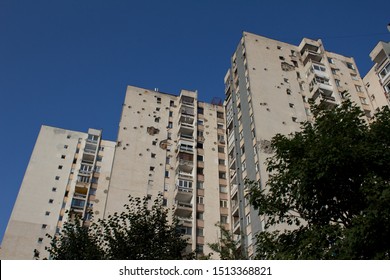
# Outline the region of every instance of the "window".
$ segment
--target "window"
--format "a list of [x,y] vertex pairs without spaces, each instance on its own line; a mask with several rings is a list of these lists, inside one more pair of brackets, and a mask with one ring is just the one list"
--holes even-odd
[[218,153],[224,153],[224,147],[222,146],[218,146]]
[[204,218],[204,212],[197,212],[196,215],[196,219],[203,220]]
[[227,186],[221,185],[219,185],[219,189],[220,193],[227,193],[228,191]]
[[191,189],[192,187],[192,182],[190,181],[182,180],[178,180],[178,186],[182,188],[186,188]]
[[158,117],[156,117],[154,121],[157,123],[159,123],[160,118]]
[[203,131],[199,130],[197,132],[197,136],[201,137],[205,136],[203,134]]
[[360,100],[363,105],[368,105],[367,99],[366,98],[360,97]]
[[59,165],[58,168],[60,170],[64,167],[61,165]]
[[328,58],[328,62],[332,64],[334,64],[334,62],[333,58]]
[[297,118],[296,117],[292,117],[292,121],[295,122],[297,122]]
[[390,72],[390,63],[388,63],[379,73],[380,78],[383,80],[384,80],[384,79]]
[[359,81],[359,79],[357,75],[353,74],[351,74],[351,78],[356,81]]
[[173,100],[170,100],[170,107],[173,107],[175,105]]
[[173,123],[171,122],[168,123],[168,128],[172,128],[173,127]]
[[204,236],[203,233],[203,228],[197,228],[196,232],[197,236]]
[[223,225],[224,224],[228,223],[228,216],[224,215],[221,215],[220,217],[220,221]]
[[157,141],[152,141],[152,145],[155,146],[157,145]]
[[284,78],[284,82],[289,83],[289,80],[286,78]]
[[43,242],[43,238],[40,237],[40,239],[39,237],[37,243],[41,244]]
[[223,159],[218,159],[218,164],[221,165],[225,165],[225,160]]
[[200,107],[199,106],[197,110],[198,114],[204,114],[204,108]]
[[165,171],[165,178],[169,178],[169,174],[170,176],[169,172],[170,171]]
[[199,161],[203,162],[204,160],[204,156],[202,155],[197,155],[197,161]]
[[204,125],[204,121],[200,119],[198,119],[197,124],[200,125]]
[[223,112],[217,112],[217,118],[223,119],[224,117],[224,116]]
[[65,159],[67,157],[65,155],[61,155],[61,159]]
[[52,192],[56,192],[57,190],[56,186],[55,188],[54,186],[52,189]]
[[169,185],[167,184],[164,185],[164,190],[165,192],[169,191]]
[[282,56],[279,56],[279,59],[283,61],[286,59]]
[[333,68],[331,68],[332,75],[333,74],[337,74],[337,70]]
[[47,227],[47,224],[42,224],[41,228],[44,229],[48,228]]
[[299,80],[301,77],[300,73],[298,72],[296,72],[296,75]]
[[59,180],[60,178],[60,176],[55,176],[55,180]]
[[220,207],[223,208],[227,208],[228,202],[227,200],[220,200]]
[[154,171],[155,167],[151,166],[150,167],[150,171]]
[[251,223],[250,214],[247,214],[246,217],[246,224],[249,225]]
[[54,200],[53,199],[49,199],[48,203],[51,204],[53,204]]
[[286,90],[287,95],[291,95],[291,90],[289,89]]
[[156,98],[158,104],[161,104],[161,98],[159,97]]
[[197,181],[197,185],[196,183],[197,189],[203,189],[204,188],[203,183],[202,181]]
[[359,85],[355,85],[355,88],[357,92],[363,92],[362,87]]
[[197,168],[197,174],[199,175],[203,175],[204,173],[203,174],[204,170],[203,168]]
[[173,111],[169,111],[169,117],[173,117]]
[[184,226],[180,228],[181,233],[185,235],[191,235],[192,233],[192,227],[186,227]]
[[217,129],[223,129],[223,124],[218,123],[217,125]]
[[170,164],[170,157],[166,157],[166,164]]
[[277,46],[277,49],[280,50],[283,48],[281,46]]
[[155,153],[151,153],[151,158],[156,158],[156,154]]
[[156,107],[156,111],[160,111],[160,107]]
[[226,179],[226,173],[224,172],[219,172],[219,178],[222,179]]
[[67,149],[68,147],[68,145],[64,145],[64,148]]
[[346,62],[347,68],[352,69],[350,70],[355,70],[355,68],[353,64],[348,62]]
[[315,64],[313,64],[313,69],[318,71],[325,72],[326,70],[326,68],[322,66]]
[[335,79],[336,86],[339,87],[341,86],[340,81],[341,80]]
[[295,106],[293,103],[289,103],[289,107],[292,108],[296,107]]
[[197,148],[202,149],[203,149],[204,146],[202,142],[198,142],[197,144]]
[[202,196],[197,196],[197,204],[204,204],[204,197]]
[[203,254],[204,250],[204,246],[199,244],[197,244],[196,247],[196,252],[199,254]]
[[295,56],[294,57],[296,56],[296,51],[295,50],[291,50],[291,56]]
[[49,210],[48,212],[47,210],[45,213],[46,216],[49,216],[50,214]]
[[71,137],[71,135],[67,135],[67,139],[70,139]]

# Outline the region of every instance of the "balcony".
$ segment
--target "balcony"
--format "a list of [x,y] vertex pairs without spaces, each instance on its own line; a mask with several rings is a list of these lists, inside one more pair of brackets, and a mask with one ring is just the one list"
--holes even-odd
[[194,152],[193,146],[191,145],[183,144],[179,144],[178,148],[178,152],[181,153],[186,153],[193,154]]
[[175,199],[180,202],[189,203],[191,202],[193,194],[193,192],[192,188],[186,188],[177,186],[175,189]]
[[316,51],[308,49],[305,49],[304,53],[302,55],[303,64],[306,65],[308,61],[321,62],[322,58],[323,58],[322,54],[318,52],[318,48]]
[[80,209],[80,210],[84,209],[84,207],[86,203],[86,201],[85,200],[73,198],[72,200],[71,207],[75,209]]
[[330,96],[331,96],[333,92],[333,88],[332,85],[323,83],[321,83],[318,82],[313,85],[311,85],[309,89],[312,93],[312,98],[315,100],[319,95]]
[[192,116],[187,115],[183,114],[181,114],[179,120],[179,124],[182,125],[189,126],[193,126],[194,122],[194,117]]
[[233,196],[237,193],[238,189],[238,185],[236,184],[232,184],[231,187],[231,196]]
[[331,96],[321,95],[320,96],[316,101],[316,104],[319,104],[327,108],[332,108],[337,105],[335,97]]
[[192,172],[187,172],[179,170],[177,170],[176,173],[178,176],[178,178],[181,178],[187,180],[191,180],[193,179],[193,175]]
[[184,158],[180,158],[180,153],[179,155],[179,160],[178,158],[176,169],[177,169],[186,173],[192,174],[193,167],[194,165],[193,160],[186,159]]
[[180,133],[180,131],[177,136],[178,136],[179,139],[192,141],[193,139],[194,141],[194,138],[191,132],[191,134]]
[[181,217],[188,218],[192,216],[193,206],[191,203],[182,202],[180,201],[176,201],[175,206],[175,215]]
[[239,236],[241,232],[240,229],[240,220],[239,218],[235,218],[234,221],[233,230],[233,234],[238,234]]
[[181,97],[181,104],[183,104],[185,105],[192,106],[193,108],[194,104],[194,100],[196,100],[192,97],[183,95]]
[[192,227],[192,219],[193,221],[192,217],[183,217],[177,216],[176,218],[178,219],[179,225],[187,227]]

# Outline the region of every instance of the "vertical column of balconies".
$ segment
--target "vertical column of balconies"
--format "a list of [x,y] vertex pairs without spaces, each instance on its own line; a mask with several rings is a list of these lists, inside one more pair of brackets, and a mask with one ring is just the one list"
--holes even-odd
[[81,159],[80,168],[78,172],[77,179],[72,199],[70,208],[71,218],[72,219],[74,215],[79,215],[80,218],[84,219],[87,224],[92,210],[94,195],[96,189],[98,176],[99,176],[99,170],[96,170],[96,162],[98,155],[100,139],[100,136],[89,134],[86,140],[84,148],[81,155]]
[[192,235],[193,231],[194,195],[194,187],[196,183],[194,176],[194,164],[196,152],[195,147],[195,100],[193,97],[182,95],[180,99],[179,109],[177,142],[176,153],[176,166],[175,191],[174,195],[175,203],[175,214],[181,223],[183,233],[186,235]]
[[300,49],[301,59],[303,64],[305,68],[306,77],[308,81],[310,93],[310,98],[318,104],[322,104],[326,106],[333,106],[336,104],[336,100],[333,94],[333,87],[330,82],[330,77],[326,68],[324,51],[320,42],[315,41],[307,39],[304,39],[300,45]]

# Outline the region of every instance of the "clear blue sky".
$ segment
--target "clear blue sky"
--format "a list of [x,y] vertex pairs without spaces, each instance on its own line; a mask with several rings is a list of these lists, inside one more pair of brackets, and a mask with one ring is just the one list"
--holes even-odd
[[115,141],[121,109],[127,84],[178,94],[181,89],[198,90],[201,100],[210,102],[213,97],[223,97],[223,78],[229,66],[230,58],[240,39],[243,30],[297,45],[303,37],[316,39],[321,38],[327,50],[355,58],[362,77],[370,69],[371,63],[368,55],[379,40],[390,41],[390,34],[386,27],[390,20],[390,0],[354,1],[272,1],[226,0],[222,1],[202,0],[193,1],[177,0],[144,0],[140,1],[124,0],[0,0],[0,145],[1,149],[0,174],[0,241],[3,235],[39,130],[42,124],[85,132],[90,127],[102,129],[104,138]]

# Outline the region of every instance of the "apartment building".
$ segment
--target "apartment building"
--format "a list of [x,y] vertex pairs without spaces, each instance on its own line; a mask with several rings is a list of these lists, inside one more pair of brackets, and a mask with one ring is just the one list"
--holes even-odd
[[122,211],[129,195],[140,197],[149,197],[153,200],[157,195],[162,194],[164,198],[164,205],[170,209],[174,209],[173,213],[180,221],[183,233],[189,238],[191,244],[187,251],[197,251],[200,255],[212,252],[206,244],[218,241],[219,229],[214,225],[219,222],[230,229],[229,209],[230,201],[228,193],[226,146],[224,107],[198,101],[197,92],[184,90],[178,95],[163,93],[158,91],[128,86],[120,120],[117,146],[114,160],[105,216]]
[[363,79],[370,98],[372,105],[376,111],[384,106],[390,106],[390,43],[380,41],[375,47],[370,54],[370,59],[374,62],[374,66],[370,70]]
[[363,109],[368,118],[372,117],[373,109],[372,104],[359,73],[353,58],[326,51],[321,40],[312,40],[305,37],[298,46],[274,40],[246,32],[244,32],[239,44],[231,59],[231,66],[225,77],[225,103],[227,134],[228,158],[232,215],[232,230],[236,238],[241,241],[240,248],[248,257],[252,257],[254,253],[254,238],[257,232],[264,230],[264,217],[259,217],[256,210],[251,207],[245,197],[245,179],[258,181],[263,188],[268,178],[265,162],[272,152],[270,148],[270,140],[278,133],[287,135],[300,129],[300,122],[312,120],[309,103],[310,99],[319,104],[330,107],[340,103],[344,98],[349,98]]
[[87,226],[91,217],[87,210],[93,209],[96,217],[102,217],[107,193],[113,157],[115,149],[115,142],[106,141],[101,139],[101,130],[89,129],[87,133],[46,126],[42,126],[40,131],[28,165],[2,242],[1,255],[0,259],[42,259],[50,257],[44,246],[49,246],[50,240],[45,236],[48,234],[53,235],[61,229],[63,222],[78,214],[84,218]]
[[254,257],[256,233],[264,230],[264,217],[259,217],[256,210],[252,208],[246,196],[245,179],[255,180],[264,188],[268,177],[265,162],[272,153],[270,146],[272,137],[278,133],[287,135],[299,130],[303,121],[313,121],[308,100],[331,107],[348,98],[363,109],[368,120],[372,117],[375,109],[388,104],[389,82],[389,62],[390,44],[380,42],[370,54],[375,64],[363,82],[353,58],[326,51],[321,40],[304,39],[297,46],[245,32],[231,58],[231,65],[225,77],[225,101],[223,105],[200,102],[196,91],[183,90],[177,95],[128,85],[124,100],[116,143],[101,140],[101,131],[91,129],[86,133],[42,126],[3,240],[0,259],[21,259],[44,258],[48,256],[44,248],[47,244],[46,233],[53,235],[60,230],[63,222],[68,218],[65,211],[86,217],[85,224],[89,222],[88,210],[92,209],[96,218],[104,218],[113,213],[123,211],[129,195],[154,199],[159,195],[163,196],[163,203],[180,222],[182,231],[190,241],[188,252],[196,250],[200,256],[212,253],[207,244],[216,242],[221,234],[216,222],[231,230],[239,244],[238,248],[249,258]]

